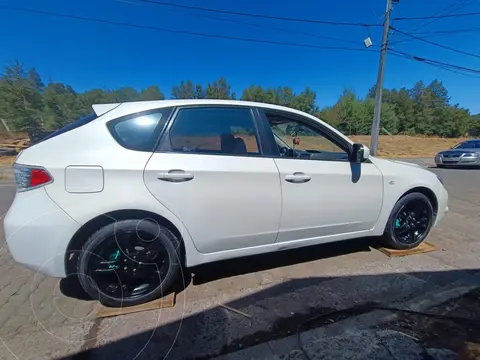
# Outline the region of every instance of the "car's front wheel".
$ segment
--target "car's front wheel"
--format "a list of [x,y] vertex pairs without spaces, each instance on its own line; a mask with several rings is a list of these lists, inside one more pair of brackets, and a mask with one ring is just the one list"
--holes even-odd
[[388,221],[382,238],[385,246],[389,248],[401,250],[416,248],[427,236],[434,222],[434,209],[428,197],[421,193],[414,192],[406,195],[397,202],[393,208]]
[[179,275],[181,250],[180,241],[171,231],[151,219],[133,219],[119,221],[105,226],[93,234],[86,242],[78,259],[77,270],[80,283],[85,290],[93,299],[97,299],[104,305],[117,307],[135,305],[150,301],[163,295],[167,292]]

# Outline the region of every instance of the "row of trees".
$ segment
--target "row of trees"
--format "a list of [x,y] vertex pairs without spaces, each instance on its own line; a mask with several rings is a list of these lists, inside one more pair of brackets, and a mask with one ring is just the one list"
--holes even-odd
[[[16,62],[5,67],[0,79],[0,117],[12,130],[21,131],[32,129],[57,129],[92,111],[91,105],[97,103],[110,103],[145,100],[161,100],[166,98],[158,86],[154,85],[139,91],[129,86],[113,90],[95,89],[80,93],[75,92],[71,86],[51,81],[46,86],[35,69],[26,70],[20,63]],[[405,88],[389,90],[385,89],[383,93],[382,121],[381,125],[385,132],[392,134],[411,134],[436,135],[444,137],[456,137],[466,135],[480,135],[480,115],[472,116],[467,109],[451,103],[447,90],[441,81],[435,80],[427,86],[420,80],[410,89]],[[253,85],[243,90],[240,99],[281,105],[293,108],[316,115],[348,135],[369,134],[374,108],[374,88],[370,89],[366,97],[359,97],[352,91],[346,89],[335,104],[321,109],[317,105],[315,92],[308,88],[297,94],[289,86],[268,88]],[[205,85],[195,84],[191,81],[183,81],[171,89],[171,99],[237,99],[236,95],[224,77]]]

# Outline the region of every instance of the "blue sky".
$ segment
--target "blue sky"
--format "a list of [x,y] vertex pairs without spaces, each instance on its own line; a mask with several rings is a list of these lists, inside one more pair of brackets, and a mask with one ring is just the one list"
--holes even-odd
[[[131,86],[140,89],[156,83],[169,96],[172,85],[188,79],[205,84],[224,75],[239,96],[242,89],[252,84],[267,86],[291,86],[297,92],[308,86],[316,91],[318,106],[332,105],[346,87],[363,97],[376,80],[379,54],[375,51],[361,52],[301,48],[267,44],[248,43],[124,27],[8,10],[0,8],[0,31],[2,35],[0,57],[1,66],[18,58],[26,67],[35,67],[45,81],[57,81],[72,85],[79,92],[93,88],[112,88]],[[165,28],[249,38],[329,46],[363,47],[363,39],[370,34],[375,44],[380,44],[381,28],[335,26],[257,19],[171,8],[143,3],[137,0],[0,0],[0,4]],[[245,12],[322,20],[380,24],[385,7],[384,0],[358,1],[354,0],[334,1],[302,0],[293,1],[253,0],[232,1],[218,0],[170,0],[177,3]],[[479,78],[462,76],[420,63],[388,55],[384,86],[388,88],[411,87],[417,79],[428,83],[436,78],[442,80],[449,91],[452,101],[470,109],[472,113],[480,113]],[[480,11],[480,2],[472,0],[401,0],[393,12],[393,17],[426,16],[446,12],[442,10],[454,4],[467,4],[456,13]],[[416,55],[472,68],[480,69],[480,59],[441,49],[419,41],[409,41],[395,45],[395,49]],[[431,37],[427,39],[469,52],[480,54],[478,32]],[[480,16],[441,19],[418,31],[432,31],[478,27]],[[394,21],[394,26],[403,31],[409,31],[427,21]],[[292,31],[346,39],[357,44],[299,34]],[[218,20],[211,17],[237,20],[258,24],[263,28]],[[396,33],[391,38],[391,43],[404,37]]]

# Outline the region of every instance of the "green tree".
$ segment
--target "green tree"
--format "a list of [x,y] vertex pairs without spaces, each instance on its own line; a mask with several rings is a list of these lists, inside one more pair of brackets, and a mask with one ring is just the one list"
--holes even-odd
[[70,86],[59,83],[50,83],[45,89],[43,96],[43,113],[44,127],[47,129],[58,129],[75,120],[82,112],[80,104],[76,93]]
[[159,100],[163,100],[165,99],[164,95],[158,86],[154,85],[146,88],[141,91],[138,95],[138,100],[141,101]]
[[212,83],[208,83],[208,84],[205,90],[205,97],[208,99],[235,99],[236,97],[235,93],[231,91],[231,85],[227,83],[225,76],[220,78]]
[[307,87],[306,89],[296,96],[293,99],[291,106],[296,109],[302,111],[312,114],[318,112],[318,107],[316,104],[316,93]]
[[194,99],[196,98],[196,94],[194,85],[189,79],[186,83],[182,80],[180,84],[172,88],[172,92],[171,92],[173,100],[174,99]]
[[241,98],[241,100],[246,101],[263,102],[267,102],[266,99],[266,93],[262,87],[263,86],[259,86],[251,85],[248,88],[244,89]]
[[407,89],[403,87],[392,95],[392,103],[395,107],[395,111],[398,118],[398,132],[406,134],[415,134],[415,125],[416,121],[415,116],[415,103]]
[[26,71],[21,63],[16,61],[5,67],[3,75],[0,78],[0,115],[13,130],[25,130],[38,127],[43,125],[42,112],[42,98],[43,84],[37,72],[33,69]]

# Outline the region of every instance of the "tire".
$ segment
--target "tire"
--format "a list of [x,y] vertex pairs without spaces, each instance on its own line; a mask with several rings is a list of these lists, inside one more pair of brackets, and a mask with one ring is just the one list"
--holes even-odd
[[[181,265],[182,248],[179,239],[169,230],[151,219],[133,219],[119,221],[105,226],[94,233],[85,243],[77,261],[77,276],[82,287],[93,299],[97,299],[104,305],[114,307],[124,307],[136,305],[156,299],[167,293],[178,277]],[[118,249],[107,260],[105,252],[114,247]],[[155,260],[144,260],[149,252]],[[142,284],[139,286],[130,291],[137,281]]]
[[[387,223],[382,239],[384,246],[391,249],[404,250],[415,248],[428,236],[434,221],[434,209],[429,199],[424,194],[415,192],[406,195],[400,199],[393,208]],[[424,225],[422,222],[422,229],[418,229],[419,235],[412,234],[411,241],[408,242],[395,232],[403,226],[400,222],[400,218],[404,212],[414,205],[421,209],[421,219],[427,217]],[[408,222],[413,220],[408,220],[403,223],[408,226]]]

